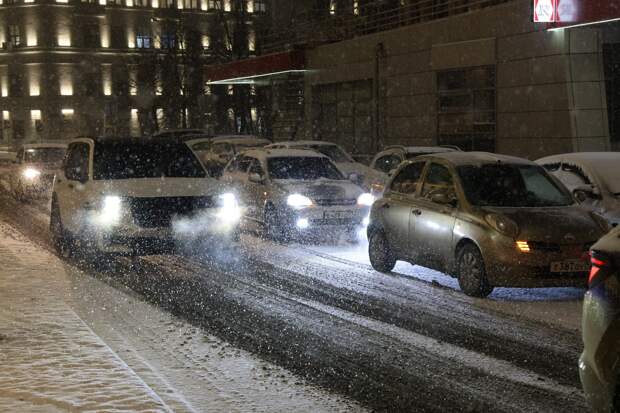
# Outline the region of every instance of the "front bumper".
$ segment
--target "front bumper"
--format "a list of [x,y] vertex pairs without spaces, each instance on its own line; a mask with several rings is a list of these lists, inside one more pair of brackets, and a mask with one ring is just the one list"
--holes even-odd
[[301,232],[305,232],[321,230],[338,230],[355,228],[363,226],[367,223],[367,219],[370,211],[370,207],[356,206],[336,206],[322,207],[314,206],[312,207],[299,210],[294,210],[289,208],[284,212],[287,226]]
[[[507,241],[501,240],[482,248],[488,279],[490,284],[497,287],[520,287],[525,288],[548,287],[586,287],[588,274],[587,267],[588,260],[587,251],[590,244],[560,246],[558,250],[548,251],[533,249],[528,254],[518,250],[514,241]],[[552,263],[568,261],[580,262],[585,265],[584,271],[564,272],[551,272]]]

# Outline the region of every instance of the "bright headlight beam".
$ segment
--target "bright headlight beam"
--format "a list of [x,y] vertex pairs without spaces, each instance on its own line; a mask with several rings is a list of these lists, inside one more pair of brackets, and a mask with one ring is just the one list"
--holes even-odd
[[288,205],[294,208],[299,209],[309,207],[313,205],[312,200],[309,198],[303,195],[299,194],[292,194],[288,196],[287,201],[287,205]]
[[41,172],[33,168],[28,168],[23,171],[23,176],[28,179],[34,179],[41,175]]
[[357,200],[357,204],[363,206],[372,206],[375,200],[375,198],[372,194],[368,193],[364,193],[359,196]]
[[114,223],[120,219],[122,208],[122,201],[120,197],[116,196],[107,196],[103,198],[102,208],[100,214],[100,220],[102,224],[108,225]]
[[219,196],[220,202],[220,209],[218,213],[218,217],[224,221],[230,223],[235,222],[239,220],[241,216],[241,210],[235,194],[231,193],[225,193]]

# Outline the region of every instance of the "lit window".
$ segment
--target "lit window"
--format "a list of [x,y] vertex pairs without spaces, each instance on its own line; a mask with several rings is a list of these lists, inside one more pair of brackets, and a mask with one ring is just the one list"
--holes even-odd
[[256,36],[253,30],[248,33],[248,50],[252,52],[254,52],[256,49]]
[[137,120],[138,118],[138,109],[136,108],[132,108],[131,111],[131,119],[133,120]]
[[30,112],[30,116],[31,120],[35,121],[40,120],[41,120],[41,111],[39,110],[31,110]]
[[148,35],[140,34],[139,33],[136,37],[135,47],[142,49],[147,49],[152,47],[152,37]]
[[224,11],[229,12],[230,12],[232,8],[231,7],[231,1],[229,0],[223,0],[224,4]]
[[359,15],[360,11],[359,6],[359,0],[353,0],[353,14],[355,15]]
[[210,48],[210,37],[207,35],[203,35],[202,38],[202,48],[206,50]]
[[256,122],[257,120],[257,108],[253,107],[251,109],[251,118],[253,122]]
[[99,0],[99,5],[105,6],[107,4],[107,0]]
[[71,46],[71,39],[69,33],[61,33],[58,35],[57,42],[58,46],[64,47],[68,47]]
[[253,13],[254,11],[254,4],[253,0],[247,0],[246,5],[246,9],[248,13]]
[[152,0],[152,4],[151,2],[153,8],[159,8],[159,0]]
[[336,7],[337,3],[336,0],[330,0],[330,5],[329,12],[331,15],[335,15],[336,13]]
[[126,0],[126,6],[129,7],[133,7],[134,5],[134,4],[133,0]]
[[204,91],[205,95],[210,95],[212,94],[212,90],[210,85],[206,85]]
[[228,95],[234,95],[234,89],[233,85],[228,85],[227,92]]
[[250,95],[255,96],[256,94],[256,87],[255,85],[251,85],[250,88]]
[[74,114],[74,109],[70,108],[62,108],[61,111],[62,116],[64,120],[68,120],[72,118]]
[[63,96],[69,96],[73,95],[73,87],[70,76],[67,74],[61,78],[60,90],[60,94]]
[[64,4],[68,3],[68,0],[56,0],[57,3],[66,3]]
[[37,36],[36,30],[33,26],[29,26],[28,25],[26,34],[27,36],[26,44],[30,47],[37,46],[38,41]]
[[40,87],[39,82],[37,78],[32,78],[30,79],[30,83],[29,92],[30,96],[39,96],[40,94]]
[[2,113],[2,117],[3,121],[9,121],[10,119],[10,112],[7,110],[3,110]]
[[34,0],[24,0],[24,3],[34,3]]

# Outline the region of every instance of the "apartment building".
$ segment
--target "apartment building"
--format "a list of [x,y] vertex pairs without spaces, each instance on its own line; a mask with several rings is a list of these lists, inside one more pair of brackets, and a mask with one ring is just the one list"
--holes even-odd
[[230,116],[228,108],[235,105],[235,88],[206,86],[208,66],[214,63],[253,56],[257,47],[256,32],[265,18],[267,10],[266,0],[0,0],[0,107],[2,119],[0,143],[14,144],[26,141],[65,139],[78,135],[95,135],[110,134],[139,136],[163,128],[181,127],[218,128],[218,118],[226,120]]

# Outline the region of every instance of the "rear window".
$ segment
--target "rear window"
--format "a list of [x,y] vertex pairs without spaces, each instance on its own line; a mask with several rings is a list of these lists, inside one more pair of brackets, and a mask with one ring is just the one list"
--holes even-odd
[[190,149],[184,143],[170,142],[146,142],[142,143],[126,142],[105,142],[95,144],[93,167],[93,179],[98,180],[104,180],[150,178],[168,177],[191,178],[200,178],[208,176],[205,171]]

